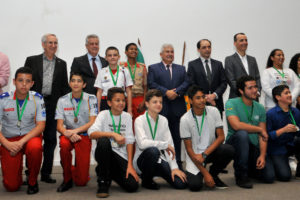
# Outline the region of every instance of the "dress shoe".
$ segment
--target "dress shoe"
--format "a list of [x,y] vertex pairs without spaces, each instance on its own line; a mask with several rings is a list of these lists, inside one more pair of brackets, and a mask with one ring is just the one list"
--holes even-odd
[[38,193],[39,191],[38,183],[36,183],[36,184],[32,186],[29,184],[28,183],[27,194],[29,195]]
[[107,198],[109,196],[109,192],[110,182],[108,181],[101,180],[99,181],[98,182],[98,188],[97,192],[96,197],[101,198]]
[[56,183],[56,180],[55,179],[51,179],[53,178],[49,175],[45,175],[43,176],[42,174],[41,179],[41,181],[44,182],[52,184]]
[[159,190],[160,188],[160,186],[155,182],[153,180],[149,181],[144,181],[143,179],[142,183],[142,187],[152,190]]
[[67,182],[66,183],[64,182],[57,188],[57,192],[64,192],[68,190],[73,187],[73,183],[72,179]]
[[242,188],[250,189],[253,188],[253,185],[251,181],[248,177],[238,177],[240,178],[236,178],[236,185],[237,185]]

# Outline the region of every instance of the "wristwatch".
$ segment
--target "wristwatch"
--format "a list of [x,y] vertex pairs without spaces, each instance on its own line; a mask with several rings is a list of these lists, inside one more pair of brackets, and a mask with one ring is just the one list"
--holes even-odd
[[202,156],[204,160],[205,161],[208,155],[203,152],[202,155]]

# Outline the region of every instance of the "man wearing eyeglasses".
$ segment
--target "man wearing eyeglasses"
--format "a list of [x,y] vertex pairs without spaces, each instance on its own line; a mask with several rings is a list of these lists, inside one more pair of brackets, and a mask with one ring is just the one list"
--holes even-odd
[[55,34],[45,34],[42,38],[42,46],[44,50],[43,54],[27,57],[25,65],[33,70],[33,76],[34,84],[31,89],[43,95],[45,103],[46,111],[46,125],[45,129],[43,133],[44,145],[44,158],[42,167],[41,172],[41,181],[48,183],[56,183],[56,180],[51,178],[52,168],[53,164],[54,152],[57,142],[56,135],[56,128],[55,111],[57,102],[60,97],[66,94],[70,90],[68,84],[68,78],[67,73],[66,62],[55,55],[58,47],[58,42],[57,38]]

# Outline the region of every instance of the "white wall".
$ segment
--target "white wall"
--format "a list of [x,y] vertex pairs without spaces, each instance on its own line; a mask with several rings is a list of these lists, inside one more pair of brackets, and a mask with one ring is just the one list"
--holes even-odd
[[[121,60],[125,60],[124,49],[126,44],[130,42],[137,42],[137,37],[141,40],[143,51],[147,64],[151,64],[160,61],[159,53],[162,43],[172,43],[175,48],[175,63],[181,63],[182,56],[183,42],[187,41],[187,52],[189,59],[197,58],[196,47],[197,41],[205,37],[212,41],[212,57],[219,60],[223,61],[226,56],[234,53],[233,42],[233,35],[238,32],[245,32],[249,40],[248,53],[256,57],[261,71],[265,68],[268,55],[273,48],[282,48],[286,57],[285,65],[288,66],[290,59],[295,53],[300,52],[300,29],[299,25],[300,11],[300,0],[253,0],[249,1],[241,0],[212,0],[208,1],[200,0],[152,0],[148,1],[142,0],[115,0],[111,1],[91,0],[1,0],[0,9],[0,50],[9,56],[11,65],[11,76],[12,78],[17,68],[23,66],[27,56],[38,54],[42,52],[40,39],[43,34],[48,32],[55,33],[59,40],[59,49],[57,55],[68,62],[68,71],[74,57],[82,55],[86,52],[84,44],[85,36],[93,32],[100,36],[100,53],[103,57],[106,48],[112,45],[118,47],[121,52]],[[13,89],[12,83],[6,90]]]

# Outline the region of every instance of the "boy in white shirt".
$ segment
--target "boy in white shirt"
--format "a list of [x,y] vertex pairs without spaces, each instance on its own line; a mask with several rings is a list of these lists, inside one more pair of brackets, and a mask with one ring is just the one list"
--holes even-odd
[[95,158],[98,163],[96,170],[98,178],[98,186],[97,197],[102,198],[108,197],[108,191],[112,180],[116,181],[120,186],[128,192],[135,192],[138,188],[138,176],[132,164],[134,151],[134,143],[135,141],[132,129],[132,118],[130,114],[122,110],[125,108],[125,97],[124,90],[121,88],[113,87],[108,90],[107,98],[107,102],[111,109],[100,112],[95,122],[88,131],[88,133],[91,139],[97,139],[97,146],[95,152]]
[[[212,187],[216,186],[217,188],[224,189],[229,187],[219,179],[218,175],[228,164],[233,159],[234,153],[234,148],[228,144],[223,144],[225,138],[223,128],[223,123],[219,112],[217,108],[210,106],[206,106],[206,99],[204,91],[198,86],[194,85],[189,88],[188,93],[189,101],[192,107],[188,112],[183,115],[180,121],[180,134],[184,142],[186,150],[186,165],[188,185],[191,191],[198,191],[202,189],[203,185],[203,179],[208,187]],[[209,171],[204,167],[208,163],[212,163]]]
[[159,114],[162,109],[162,94],[159,90],[153,89],[148,91],[145,98],[145,102],[147,109],[146,113],[138,117],[135,122],[136,150],[135,158],[138,167],[141,172],[142,186],[148,189],[157,190],[160,188],[158,184],[153,181],[153,176],[159,176],[166,180],[170,185],[176,189],[182,189],[186,188],[186,175],[179,169],[175,159],[175,153],[174,146],[167,119],[163,116]]

